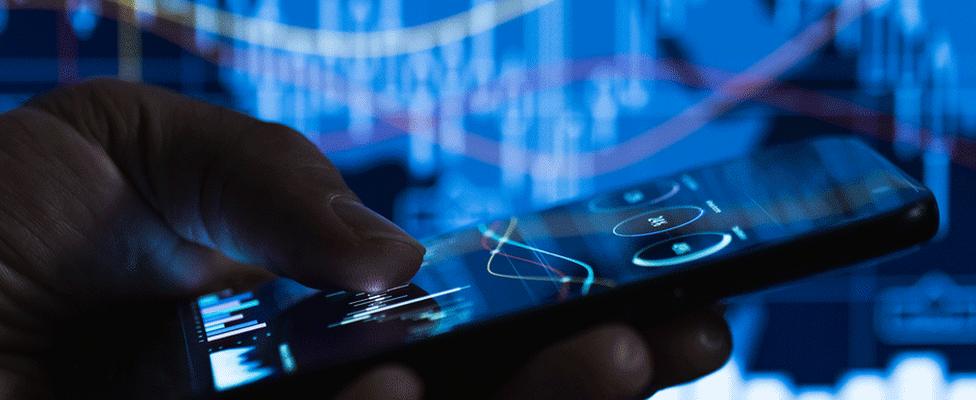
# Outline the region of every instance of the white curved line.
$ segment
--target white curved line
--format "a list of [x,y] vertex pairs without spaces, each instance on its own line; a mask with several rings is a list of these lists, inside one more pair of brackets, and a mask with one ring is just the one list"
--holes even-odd
[[[635,215],[624,220],[615,225],[612,230],[613,234],[620,237],[638,237],[654,235],[666,232],[683,227],[696,221],[704,215],[704,209],[696,206],[673,206],[675,207],[670,207],[655,209],[650,211]],[[675,210],[677,209],[697,209],[699,213],[693,218],[683,223],[661,230],[637,234],[623,234],[618,232],[619,227],[634,220],[663,211],[671,210]]]
[[[671,181],[672,186],[667,193],[661,195],[648,201],[642,201],[632,204],[616,207],[603,207],[596,204],[601,200],[605,200],[608,196],[602,196],[594,199],[589,202],[589,210],[596,212],[604,212],[622,210],[627,210],[643,206],[657,204],[675,195],[680,190],[680,186],[676,181]],[[619,193],[613,193],[611,196],[619,195]]]
[[138,11],[142,15],[147,15],[203,32],[247,43],[294,53],[342,58],[378,58],[420,52],[491,30],[500,25],[551,3],[556,0],[503,0],[482,3],[465,12],[417,26],[380,31],[360,32],[345,32],[293,26],[259,18],[239,15],[213,7],[184,0],[170,0],[174,5],[168,8],[179,10],[193,10],[184,14],[175,14],[164,12],[154,12],[136,8],[136,0],[105,0],[118,6]]
[[[517,218],[511,218],[504,234],[500,236],[483,224],[479,225],[479,229],[483,235],[499,242],[491,251],[486,267],[488,273],[494,276],[513,279],[551,282],[564,283],[569,282],[582,284],[581,291],[583,295],[587,295],[595,279],[594,271],[591,266],[581,261],[562,255],[534,247],[517,241],[511,240],[510,236],[518,222]],[[569,276],[558,278],[553,278],[541,276],[525,276],[504,274],[498,273],[492,270],[492,264],[496,255],[505,244],[510,244],[517,247],[559,258],[577,265],[583,268],[587,274],[585,278],[573,277]],[[612,284],[605,284],[611,287]]]

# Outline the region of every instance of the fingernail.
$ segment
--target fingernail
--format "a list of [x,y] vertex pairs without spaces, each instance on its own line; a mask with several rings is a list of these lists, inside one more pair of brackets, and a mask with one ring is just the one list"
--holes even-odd
[[727,347],[727,337],[720,332],[706,327],[699,328],[698,337],[698,341],[701,347],[709,351],[717,351]]
[[614,360],[619,368],[625,371],[631,371],[643,368],[647,361],[647,351],[643,342],[635,337],[626,336],[618,339],[615,348]]
[[333,211],[349,229],[356,233],[362,240],[391,240],[405,244],[416,250],[422,256],[426,250],[421,244],[396,225],[381,215],[370,209],[354,199],[344,196],[335,196],[330,200],[329,204]]

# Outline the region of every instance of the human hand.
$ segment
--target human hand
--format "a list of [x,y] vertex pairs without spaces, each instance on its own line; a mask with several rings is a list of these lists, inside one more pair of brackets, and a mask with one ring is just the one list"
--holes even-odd
[[[307,285],[375,291],[409,280],[419,267],[425,249],[386,219],[367,209],[345,185],[339,173],[311,143],[292,130],[156,88],[111,80],[99,80],[51,91],[0,117],[0,399],[70,395],[75,398],[110,393],[94,381],[87,386],[63,385],[65,376],[99,374],[89,363],[117,358],[139,346],[110,348],[86,342],[106,330],[101,318],[91,317],[111,310],[110,323],[135,326],[137,317],[152,319],[157,316],[144,311],[224,287],[243,286],[275,275],[286,276]],[[727,359],[730,343],[727,327],[719,315],[704,311],[643,331],[620,325],[599,326],[540,352],[498,395],[506,397],[559,397],[624,398],[693,378],[718,367]],[[344,397],[414,398],[422,396],[423,383],[408,369],[387,365],[367,374],[344,391]],[[152,339],[152,329],[142,329],[139,342]]]

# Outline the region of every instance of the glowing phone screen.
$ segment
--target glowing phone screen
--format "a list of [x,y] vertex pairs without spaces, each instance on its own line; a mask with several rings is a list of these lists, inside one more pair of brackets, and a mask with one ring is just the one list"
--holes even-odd
[[781,241],[892,210],[919,198],[919,189],[901,173],[862,144],[840,139],[830,139],[779,148],[744,159],[656,180],[529,215],[487,221],[467,229],[425,240],[429,252],[413,283],[374,294],[313,290],[282,278],[252,292],[221,292],[200,297],[194,306],[194,320],[183,322],[197,343],[190,343],[190,355],[212,372],[212,389],[219,391],[309,367],[335,365],[503,315],[608,290],[688,266],[720,258],[759,244]]

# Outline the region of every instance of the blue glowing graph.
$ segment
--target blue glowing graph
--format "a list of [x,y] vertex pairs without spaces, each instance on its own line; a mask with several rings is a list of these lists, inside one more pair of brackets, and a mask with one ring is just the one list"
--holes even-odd
[[[565,284],[573,283],[582,285],[580,290],[583,295],[588,294],[593,284],[598,284],[609,287],[615,286],[612,281],[596,277],[592,266],[582,261],[563,255],[549,251],[515,240],[511,237],[517,226],[518,218],[510,218],[501,234],[481,223],[478,228],[484,238],[494,241],[496,245],[490,246],[487,241],[482,242],[485,249],[489,251],[489,257],[485,267],[488,273],[497,277],[529,281],[541,281]],[[545,274],[521,274],[513,263],[512,269],[515,273],[502,273],[494,265],[500,257],[535,266]],[[582,274],[575,276],[565,272],[565,268],[557,268],[546,260],[545,255],[565,262],[569,265],[581,270]],[[522,257],[504,252],[507,245],[530,251],[531,255],[527,257]]]
[[[126,22],[118,33],[120,57],[117,72],[132,80],[147,77],[140,37],[132,29],[163,38],[219,68],[221,83],[228,88],[233,104],[256,115],[298,128],[344,166],[356,167],[392,155],[402,158],[414,178],[425,179],[455,173],[471,178],[459,180],[444,179],[428,189],[402,193],[397,221],[419,233],[432,233],[468,223],[471,217],[432,219],[413,207],[419,197],[431,197],[460,214],[495,215],[513,208],[532,208],[642,177],[638,168],[650,159],[659,173],[746,151],[764,126],[737,122],[711,130],[721,117],[748,102],[803,115],[861,134],[884,137],[885,128],[904,156],[924,151],[934,184],[947,159],[972,165],[970,137],[976,124],[976,102],[964,102],[969,74],[958,69],[958,45],[926,23],[932,8],[915,1],[778,1],[769,6],[770,19],[761,22],[758,1],[732,5],[706,0],[643,1],[617,0],[612,7],[596,7],[586,2],[545,0],[456,2],[452,7],[409,7],[392,0],[302,2],[258,1],[87,1],[67,3],[74,39],[84,41],[108,18]],[[858,86],[894,92],[896,118],[892,124],[870,125],[849,117],[885,118],[884,112],[851,99],[794,86],[783,80],[816,52],[831,48],[855,59]],[[715,36],[700,28],[710,15],[723,15],[757,27],[753,33],[725,22],[722,28],[765,38],[764,44],[734,57],[715,48]],[[598,46],[572,30],[581,14],[615,27]],[[461,185],[480,192],[483,204],[449,202],[447,197]],[[82,67],[67,57],[58,67],[65,78],[80,77]],[[7,4],[15,10],[60,7],[40,0]],[[468,173],[484,163],[499,170],[482,178]],[[186,88],[199,86],[198,73],[179,77]],[[687,49],[676,56],[668,42]],[[681,143],[711,143],[710,149]]]
[[[964,371],[976,371],[964,348],[973,345],[972,310],[973,210],[976,163],[976,41],[970,24],[976,3],[915,0],[535,0],[405,1],[399,0],[247,1],[183,0],[97,1],[0,0],[0,110],[10,109],[38,91],[98,74],[156,83],[296,128],[353,175],[387,162],[405,170],[403,182],[382,181],[389,192],[364,193],[364,200],[395,196],[384,211],[411,233],[423,236],[640,181],[742,154],[766,143],[836,132],[865,136],[934,191],[942,216],[937,250],[920,252],[846,280],[733,302],[768,310],[781,306],[852,310],[849,322],[835,325],[843,340],[816,342],[809,347],[847,353],[831,366],[882,364],[819,388],[793,382],[823,365],[797,363],[781,374],[754,358],[736,357],[737,389],[722,385],[664,393],[660,398],[751,398],[854,399],[893,398],[900,365],[929,365],[915,387],[934,390],[911,398],[974,398]],[[520,257],[560,270],[582,290],[590,276],[585,266],[541,252],[529,243],[504,238],[505,226],[491,227],[486,253],[499,246],[489,270],[508,273],[506,262],[519,263],[519,270],[559,284],[564,277]],[[247,299],[207,319],[199,339],[232,342],[265,330]],[[789,307],[788,317],[770,314],[768,322],[732,321],[739,341],[758,340],[755,353],[777,352],[776,338],[803,333],[780,328],[795,325],[805,313]],[[952,360],[953,373],[935,353],[902,355],[904,348],[930,348]],[[248,369],[234,363],[244,352],[226,352],[221,359],[250,376],[261,367]],[[409,317],[438,319],[444,314],[420,313]],[[935,267],[946,273],[925,274]]]
[[[409,311],[413,319],[424,319],[430,321],[435,321],[451,312],[445,310],[451,306],[440,298],[469,289],[470,286],[456,287],[425,295],[408,297],[404,292],[408,285],[401,285],[376,294],[362,293],[357,293],[349,303],[351,309],[342,320],[328,326],[330,328],[356,323],[362,323],[374,321],[379,322],[404,318],[403,314],[397,312],[404,307],[425,302],[435,304],[442,310],[435,312],[430,312],[426,310],[419,312],[413,310]],[[433,299],[439,299],[440,303],[433,303]]]
[[936,270],[925,275],[912,285],[899,287],[895,286],[886,289],[879,294],[875,307],[875,325],[879,339],[885,343],[905,345],[932,344],[952,344],[963,345],[976,343],[976,287],[956,284],[950,276]]
[[960,400],[976,398],[976,374],[948,374],[944,358],[937,354],[927,353],[906,353],[893,358],[887,370],[852,370],[834,384],[804,387],[793,384],[787,374],[779,373],[759,373],[751,374],[743,371],[739,362],[734,359],[713,374],[693,383],[665,390],[652,396],[652,400],[697,400],[702,399],[717,400],[732,399],[755,400],[903,400]]
[[260,305],[259,299],[254,299],[253,293],[246,292],[241,294],[226,297],[222,297],[218,294],[213,294],[202,297],[197,301],[204,331],[200,338],[210,342],[217,341],[246,333],[258,331],[266,328],[268,323],[247,317],[246,311]]
[[216,351],[210,354],[210,360],[213,373],[214,385],[217,390],[224,390],[259,380],[269,376],[273,373],[273,369],[262,365],[259,361],[253,361],[248,359],[248,354],[254,350],[254,347],[245,346]]

